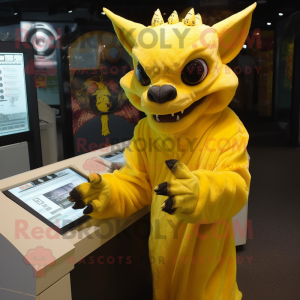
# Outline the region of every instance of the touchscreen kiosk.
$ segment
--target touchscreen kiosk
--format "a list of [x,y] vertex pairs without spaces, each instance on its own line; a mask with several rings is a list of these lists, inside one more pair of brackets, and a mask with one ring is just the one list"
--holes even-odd
[[71,168],[68,168],[55,172],[34,180],[2,192],[8,197],[30,212],[46,224],[61,234],[62,234],[72,229],[89,218],[88,216],[83,216],[83,209],[74,210],[72,207],[74,203],[68,201],[70,191],[78,185],[87,181],[87,177],[74,170]]
[[27,95],[26,90],[24,68],[25,70],[24,61],[24,57],[23,53],[6,53],[0,52],[0,124],[0,136],[21,132],[28,131],[29,129],[29,125],[27,101]]
[[[96,220],[83,215],[83,209],[76,210],[72,209],[73,204],[67,200],[70,191],[76,186],[87,181],[88,174],[93,173],[103,174],[113,172],[113,164],[119,162],[124,150],[131,143],[129,141],[114,145],[58,162],[11,177],[0,181],[0,219],[0,299],[70,300],[91,299],[99,299],[99,289],[103,299],[118,300],[143,299],[143,294],[146,289],[151,289],[151,268],[149,260],[148,241],[150,230],[150,205],[127,217]],[[90,284],[97,277],[97,285]],[[110,162],[103,157],[111,157]],[[115,290],[116,285],[121,288]],[[82,286],[89,286],[84,290]]]
[[[29,161],[31,170],[42,166],[42,160],[40,134],[38,106],[37,101],[35,68],[33,62],[34,54],[32,45],[28,43],[0,41],[0,146],[7,146],[24,142],[28,144]],[[14,163],[13,156],[10,163]]]

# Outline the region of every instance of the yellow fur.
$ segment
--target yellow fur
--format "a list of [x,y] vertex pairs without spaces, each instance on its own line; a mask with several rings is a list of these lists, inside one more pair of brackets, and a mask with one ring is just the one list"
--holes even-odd
[[[152,264],[154,300],[239,300],[243,297],[236,284],[236,258],[234,237],[231,218],[240,211],[247,202],[250,184],[250,175],[246,149],[248,141],[248,133],[241,122],[231,109],[227,107],[234,95],[238,84],[236,75],[225,65],[238,54],[247,36],[255,4],[243,11],[211,27],[202,24],[201,18],[196,19],[196,24],[185,24],[181,22],[172,22],[148,27],[123,19],[104,8],[105,13],[112,21],[117,34],[124,47],[132,56],[135,70],[139,61],[151,80],[150,86],[142,86],[133,70],[121,78],[121,84],[132,104],[146,113],[147,117],[136,126],[131,144],[125,152],[126,166],[112,174],[104,174],[101,188],[96,191],[88,184],[77,187],[83,197],[86,204],[92,200],[94,210],[90,215],[95,218],[123,218],[150,204],[152,229],[149,241],[149,248]],[[199,85],[187,86],[181,81],[181,71],[186,64],[196,58],[205,59],[210,71],[207,76]],[[152,102],[148,99],[147,92],[151,86],[168,84],[176,88],[178,94],[174,100],[163,103]],[[205,98],[189,115],[176,122],[156,122],[152,115],[165,115],[179,112],[205,96]],[[168,182],[168,191],[173,197],[175,212],[170,215],[161,209],[165,207],[167,197],[155,193],[163,182]],[[145,28],[157,34],[159,42],[151,48],[145,50],[139,38]],[[182,48],[173,28],[182,31],[189,29]],[[161,47],[162,30],[165,31],[165,44],[171,44],[171,48]],[[169,169],[165,162],[176,158],[176,167]],[[144,34],[144,40],[151,44],[151,37]],[[202,32],[206,32],[204,41],[200,39]],[[232,48],[225,47],[232,42]],[[237,34],[230,35],[230,30]],[[163,72],[167,68],[169,73]]]

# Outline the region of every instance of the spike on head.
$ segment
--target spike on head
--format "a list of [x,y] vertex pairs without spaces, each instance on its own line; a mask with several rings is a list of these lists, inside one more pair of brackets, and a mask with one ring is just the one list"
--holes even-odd
[[188,26],[195,26],[196,24],[196,20],[194,10],[194,8],[192,8],[187,14],[183,20],[183,23]]
[[202,18],[200,14],[198,12],[198,15],[197,13],[195,17],[196,21],[196,25],[202,25],[203,23],[202,22]]
[[168,24],[175,24],[179,23],[179,19],[178,14],[175,10],[173,12],[168,19]]
[[164,24],[164,22],[163,18],[159,9],[158,8],[155,12],[151,22],[151,26],[154,27]]

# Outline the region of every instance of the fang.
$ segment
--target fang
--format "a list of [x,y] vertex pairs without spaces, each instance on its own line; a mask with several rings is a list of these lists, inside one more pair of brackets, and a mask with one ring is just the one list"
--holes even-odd
[[183,115],[184,111],[184,110],[182,110],[181,112]]
[[174,117],[174,113],[170,114],[173,116],[171,117]]
[[179,115],[177,115],[176,121],[179,121],[180,119]]
[[156,121],[159,122],[160,122],[158,115],[156,115]]

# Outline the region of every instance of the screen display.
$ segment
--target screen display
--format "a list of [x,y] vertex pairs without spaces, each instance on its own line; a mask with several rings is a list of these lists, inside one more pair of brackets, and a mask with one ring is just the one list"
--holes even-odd
[[78,185],[87,181],[88,180],[72,169],[68,168],[48,175],[9,190],[8,191],[20,200],[52,223],[60,229],[73,222],[83,216],[83,209],[74,210],[72,207],[74,203],[68,201],[70,191]]
[[0,136],[8,135],[22,132],[29,131],[29,122],[28,115],[27,98],[25,78],[24,57],[23,53],[6,53],[0,52]]
[[125,165],[124,150],[122,151],[118,151],[103,157],[105,159],[111,162],[120,163],[124,163]]
[[123,151],[118,151],[111,154],[103,157],[106,160],[112,163],[112,167],[109,168],[120,170],[126,163],[124,155],[124,151],[125,149],[121,150]]

